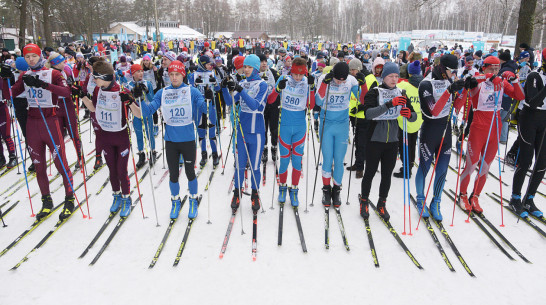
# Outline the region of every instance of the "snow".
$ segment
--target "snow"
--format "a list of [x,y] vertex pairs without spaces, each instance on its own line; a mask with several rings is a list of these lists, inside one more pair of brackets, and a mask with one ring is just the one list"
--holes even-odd
[[[306,181],[309,177],[309,199],[310,203],[314,176],[314,161],[310,158],[309,173],[305,171],[300,184],[300,212],[308,253],[302,253],[293,212],[289,206],[285,207],[283,245],[277,247],[278,206],[275,201],[271,211],[274,168],[272,162],[268,163],[266,186],[261,188],[261,197],[266,211],[258,215],[258,249],[256,262],[251,260],[252,216],[249,197],[244,195],[224,259],[218,258],[231,212],[229,205],[231,194],[227,193],[233,172],[233,156],[229,156],[224,176],[219,166],[209,192],[205,193],[179,266],[173,269],[172,264],[186,228],[187,201],[154,269],[147,269],[167,226],[170,205],[168,184],[165,179],[155,194],[160,227],[156,227],[149,175],[140,185],[146,219],[142,218],[140,207],[136,208],[95,266],[88,266],[115,225],[111,225],[83,260],[78,257],[94,236],[108,215],[111,201],[110,185],[98,196],[94,194],[107,177],[108,171],[106,167],[87,183],[89,194],[93,194],[90,206],[92,220],[84,219],[79,211],[41,248],[37,251],[16,271],[9,271],[46,233],[56,222],[57,214],[51,217],[0,259],[0,304],[329,304],[544,304],[546,298],[543,294],[546,246],[545,239],[505,210],[504,227],[500,227],[500,207],[486,196],[484,192],[498,192],[499,184],[490,178],[480,199],[488,219],[534,264],[527,264],[505,247],[517,261],[509,261],[473,222],[465,223],[466,216],[456,208],[454,227],[450,226],[453,203],[444,195],[442,207],[445,227],[477,279],[469,277],[439,231],[435,231],[456,272],[449,271],[423,224],[415,231],[418,218],[415,208],[411,208],[412,236],[400,236],[425,270],[418,270],[375,214],[369,217],[380,266],[375,269],[357,200],[360,182],[351,175],[350,205],[343,205],[341,210],[351,251],[347,252],[343,246],[334,211],[330,211],[330,250],[324,250],[324,213],[320,203],[321,191],[318,184],[313,205],[305,214]],[[9,227],[1,228],[0,247],[5,247],[32,223],[24,188],[9,199],[22,201],[5,219]],[[393,178],[388,205],[392,224],[400,235],[404,231],[402,179]],[[199,179],[199,191],[203,191],[212,166],[210,161]],[[166,169],[160,159],[152,176],[155,185]],[[0,179],[3,188],[20,177],[14,171]],[[85,153],[94,148],[88,130],[82,136]],[[370,199],[377,200],[380,177],[376,174]],[[221,134],[222,147],[225,153],[229,140],[229,126]],[[452,171],[448,171],[446,187],[454,189],[456,176]],[[76,159],[73,144],[66,144],[69,163]],[[341,200],[346,199],[349,174],[345,173]],[[514,172],[507,167],[502,179],[510,184]],[[55,203],[62,202],[64,195],[60,190],[52,196]],[[180,178],[182,195],[186,194],[186,179],[183,173]],[[73,178],[76,186],[83,180],[80,172]],[[38,196],[33,202],[35,212],[41,207]],[[39,189],[35,180],[30,183],[31,193]],[[537,195],[536,202],[544,208],[544,198]],[[510,187],[503,187],[503,195],[509,197]],[[79,199],[84,200],[83,188],[76,193]],[[498,173],[497,163],[492,163],[491,172]],[[453,154],[451,164],[456,168],[457,161]],[[515,139],[515,132],[510,132],[510,143]],[[350,153],[346,153],[346,162],[350,163]],[[207,224],[209,205],[211,224]],[[410,186],[415,196],[413,178]],[[62,182],[54,181],[52,189]],[[241,215],[244,232],[241,236]],[[156,140],[161,148],[160,135]],[[91,171],[92,161],[86,168]],[[546,191],[543,183],[539,189]]]

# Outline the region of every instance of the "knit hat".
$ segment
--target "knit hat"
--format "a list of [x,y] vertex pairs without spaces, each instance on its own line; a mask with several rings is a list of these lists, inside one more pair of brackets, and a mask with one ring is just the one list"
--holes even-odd
[[206,65],[212,62],[210,57],[203,55],[198,60],[198,66],[203,70],[207,70]]
[[236,70],[243,68],[244,64],[245,57],[241,56],[238,56],[233,59],[233,63],[235,67]]
[[482,57],[483,55],[483,54],[482,50],[479,50],[475,52],[475,55],[479,57]]
[[374,74],[375,73],[375,69],[376,67],[382,65],[380,66],[384,66],[385,65],[385,61],[384,59],[380,57],[376,57],[373,62],[372,65],[372,69]]
[[83,53],[79,52],[76,53],[76,58],[81,58],[79,57],[83,58],[83,56],[84,58]]
[[407,69],[409,75],[419,75],[421,74],[421,70],[420,63],[419,61],[415,61],[409,64]]
[[[500,58],[498,59],[505,61],[505,62],[510,61],[510,52],[508,51],[504,51],[506,52],[501,52],[498,57]],[[522,53],[523,55],[523,52]]]
[[182,50],[183,52],[187,52],[188,51],[187,47],[183,47]]
[[528,44],[526,43],[522,43],[518,46],[521,48],[525,49],[529,49],[530,48]]
[[335,66],[339,61],[339,59],[335,57],[331,57],[329,63],[330,66]]
[[458,61],[455,55],[449,54],[445,54],[447,55],[443,55],[440,59],[440,64],[447,68],[454,69],[454,70],[458,68]]
[[130,69],[131,73],[132,74],[133,74],[138,71],[143,70],[142,66],[139,64],[133,64]]
[[35,55],[41,56],[41,51],[39,47],[35,44],[27,44],[23,49],[23,56],[30,53],[37,54]]
[[146,54],[144,55],[142,60],[147,60],[151,61],[151,56],[148,54]]
[[61,55],[55,52],[51,52],[49,56],[48,60],[51,66],[54,66],[60,64],[60,63],[65,61],[65,58]]
[[346,80],[349,74],[350,69],[348,64],[344,62],[338,62],[333,68],[334,79],[335,78],[339,80]]
[[278,52],[283,54],[286,53],[286,49],[284,48],[279,48],[279,51]]
[[317,65],[317,67],[324,67],[322,68],[326,67],[326,64],[322,62],[318,62]]
[[483,64],[484,66],[491,65],[500,65],[500,59],[494,56],[488,56],[485,60],[484,58]]
[[173,61],[177,60],[176,59],[176,54],[174,52],[170,51],[169,51],[165,53],[164,56],[165,57],[170,60]]
[[123,63],[127,62],[127,60],[126,56],[121,56],[119,59],[120,62]]
[[175,60],[173,61],[172,61],[168,68],[168,73],[175,72],[181,73],[184,76],[186,76],[185,68],[183,63],[179,61]]
[[22,71],[27,71],[29,68],[28,64],[23,57],[17,57],[15,61],[16,67],[17,70]]
[[349,65],[350,70],[356,70],[361,71],[363,67],[362,62],[358,59],[355,58],[350,60],[348,65]]
[[259,57],[253,54],[251,54],[244,59],[244,65],[253,67],[256,71],[257,72],[259,72],[260,66],[260,61]]
[[208,48],[209,46],[210,48],[210,43],[208,42],[204,42],[204,47]]
[[529,58],[530,56],[529,52],[525,51],[524,51],[520,53],[519,58],[520,59]]
[[474,61],[474,58],[472,56],[468,56],[465,58],[465,62]]
[[391,74],[397,74],[398,76],[400,75],[399,68],[398,64],[397,64],[393,62],[387,62],[383,67],[381,77],[384,78]]

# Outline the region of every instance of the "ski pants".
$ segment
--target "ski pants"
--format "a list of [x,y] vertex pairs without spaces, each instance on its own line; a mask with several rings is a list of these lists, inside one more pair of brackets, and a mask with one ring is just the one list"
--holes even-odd
[[165,141],[165,150],[169,173],[170,183],[169,185],[172,196],[178,196],[180,191],[179,180],[179,169],[180,155],[183,158],[185,171],[188,182],[188,186],[191,195],[196,195],[198,190],[198,183],[197,181],[194,167],[196,158],[196,145],[195,141],[177,142]]
[[369,122],[364,119],[360,119],[356,118],[355,129],[354,141],[355,151],[355,165],[357,170],[364,170],[364,163],[366,159],[366,149],[368,141],[367,133]]
[[[2,138],[6,144],[8,151],[10,155],[15,154],[15,145],[11,136],[11,119],[8,107],[6,103],[0,101],[0,141],[1,142]],[[0,142],[0,153],[3,155],[3,148]]]
[[386,199],[390,189],[392,173],[394,169],[396,161],[398,149],[398,142],[389,143],[375,142],[369,142],[370,144],[368,150],[365,170],[361,184],[361,194],[362,198],[369,198],[370,191],[374,177],[377,171],[380,161],[381,163],[381,179],[379,191],[379,197]]
[[[137,141],[137,147],[139,152],[142,152],[144,149],[144,143],[143,128],[142,119],[135,117],[133,119],[133,126]],[[153,120],[152,115],[144,118],[145,131],[147,138],[148,144],[152,151],[155,150],[155,138],[153,134]]]
[[544,135],[546,131],[546,110],[538,110],[530,111],[525,108],[520,113],[520,118],[518,121],[518,130],[520,141],[519,155],[516,168],[514,175],[512,189],[512,194],[520,195],[527,171],[532,164],[533,156],[535,157],[536,169],[533,175],[533,179],[529,182],[529,186],[527,196],[535,194],[545,174],[546,168],[546,145],[543,141]]
[[14,105],[16,118],[19,123],[20,129],[24,138],[26,138],[26,125],[28,114],[28,103],[26,98],[14,98]]
[[81,158],[81,142],[80,135],[78,129],[78,123],[76,113],[76,109],[71,99],[61,98],[59,101],[59,107],[56,112],[62,134],[66,131],[73,141],[77,154],[78,158]]
[[[254,173],[254,177],[250,176],[253,190],[258,190],[260,185],[259,183],[261,178],[260,168],[261,158],[264,147],[264,141],[265,133],[245,133],[243,138],[240,127],[237,129],[236,153],[239,171],[235,171],[234,175],[235,187],[240,189],[241,185],[241,182],[239,178],[244,179],[244,174],[247,161],[249,161],[251,169]],[[248,150],[248,156],[247,153],[247,148]]]
[[[62,177],[66,196],[72,196],[73,192],[70,185],[73,184],[73,178],[66,158],[64,140],[61,134],[58,121],[55,116],[50,116],[45,118],[45,123],[42,117],[28,117],[26,127],[28,136],[26,139],[32,161],[35,166],[38,184],[42,195],[46,195],[50,194],[49,181],[47,173],[46,146],[50,151],[56,168],[58,172]],[[58,156],[54,146],[56,147],[60,155]]]
[[279,179],[281,184],[285,184],[287,180],[288,170],[288,166],[291,160],[292,166],[292,186],[298,186],[302,168],[302,159],[304,151],[306,132],[306,124],[302,125],[280,125],[280,134],[279,138],[280,144],[280,156]]
[[[436,165],[433,195],[433,200],[440,201],[445,182],[451,155],[452,140],[451,127],[451,122],[447,122],[447,125],[443,124],[424,122],[421,128],[420,135],[420,161],[415,180],[417,198],[421,200],[425,200],[425,190],[426,178],[432,163],[435,159]],[[445,129],[445,137],[442,144],[442,137]],[[442,146],[439,152],[440,144]]]
[[208,128],[208,136],[210,143],[212,152],[215,153],[217,152],[217,142],[216,133],[217,125],[216,127],[217,121],[216,111],[214,103],[209,103],[208,115],[200,111],[198,115],[201,119],[198,126],[198,131],[199,141],[201,145],[201,150],[206,153],[206,142],[205,138]]
[[265,130],[265,144],[267,147],[268,139],[267,134],[269,129],[271,141],[271,146],[277,146],[278,142],[279,132],[279,107],[277,102],[271,104],[267,104],[264,110]]
[[[321,141],[323,158],[322,171],[323,185],[330,185],[330,181],[333,175],[334,185],[342,185],[342,180],[344,168],[344,160],[347,149],[349,134],[349,119],[347,121],[339,123],[335,122],[325,122],[324,131],[320,125],[319,132],[323,133]],[[334,167],[332,176],[332,166]]]
[[99,141],[104,153],[106,163],[108,167],[111,187],[113,192],[121,191],[123,195],[128,195],[130,192],[130,182],[128,176],[128,164],[130,152],[130,141],[128,133],[126,129],[115,132],[110,132],[101,130],[97,133],[97,141]]
[[97,121],[96,118],[95,112],[91,112],[90,115],[90,119],[95,135],[95,151],[96,157],[100,157],[102,156],[103,148],[100,142],[100,141],[97,140],[97,136],[98,134],[101,130],[100,126]]

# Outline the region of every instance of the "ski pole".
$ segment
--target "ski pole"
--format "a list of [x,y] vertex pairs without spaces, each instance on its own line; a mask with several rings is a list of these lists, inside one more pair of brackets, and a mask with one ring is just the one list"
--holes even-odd
[[[502,180],[500,154],[500,147],[499,126],[499,117],[495,115],[496,119],[496,123],[497,141],[497,153],[498,167],[499,173],[500,193],[500,201],[501,203],[503,202],[502,186]],[[503,216],[503,207],[502,204],[500,208],[501,210],[501,227],[504,227]]]
[[[232,102],[233,124],[233,136],[235,137],[234,144],[234,154],[236,169],[238,186],[238,188],[236,184],[236,189],[239,193],[239,200],[242,200],[241,183],[239,169],[240,165],[239,164],[238,150],[237,135],[238,129],[237,131],[238,126],[236,122],[239,116],[235,116],[236,111],[234,95],[233,91],[230,92]],[[244,231],[243,224],[243,212],[239,213],[241,216],[241,235],[246,234]]]
[[[458,164],[457,179],[455,191],[455,196],[453,204],[453,209],[452,222],[450,226],[454,226],[454,218],[457,199],[458,190],[461,172],[460,173],[461,167],[463,146],[465,137],[465,129],[467,128],[463,128],[462,135],[461,146],[460,144],[459,159]],[[470,91],[467,91],[467,96],[466,103],[464,107],[463,121],[467,119],[469,108]],[[468,218],[465,222],[469,222]]]
[[[16,134],[15,129],[18,127],[14,126],[15,124],[15,115],[13,112],[10,116],[12,132],[13,136],[14,139]],[[17,163],[17,174],[20,175],[19,161],[15,163]],[[15,153],[16,161],[17,161],[17,150],[15,147]],[[10,110],[8,106],[8,111]],[[13,138],[12,142],[14,140]],[[23,157],[22,155],[21,157]],[[11,111],[10,112],[11,114]],[[14,144],[15,146],[15,143]]]
[[[402,137],[403,141],[403,152],[402,156],[403,170],[403,190],[404,196],[403,194],[404,200],[403,199],[404,217],[404,231],[400,234],[405,235],[406,235],[406,201],[407,197],[406,188],[406,182],[408,178],[407,179],[406,172],[407,163],[406,160],[406,149],[405,151],[406,145],[406,119],[404,116],[403,121],[403,133]],[[410,227],[411,229],[411,224]]]
[[233,133],[230,137],[230,139],[228,147],[226,153],[227,151],[226,155],[225,160],[222,165],[223,169],[221,174],[224,175],[225,170],[225,166],[227,163],[228,156],[230,155],[229,153],[231,146],[233,138]]
[[323,140],[324,127],[325,123],[326,115],[327,115],[328,97],[330,87],[328,83],[325,98],[324,116],[321,128],[321,132],[319,141],[320,141],[318,156],[317,155],[315,174],[314,184],[312,196],[312,200],[310,205],[313,206],[314,199],[316,188],[317,178],[318,174],[318,170],[321,152]]
[[[356,140],[356,136],[358,120],[355,112],[355,120],[354,133],[353,131],[354,138],[352,143],[351,154],[351,162],[350,160],[351,168],[353,165],[353,160],[355,145]],[[350,205],[349,200],[350,189],[351,183],[352,170],[350,170],[349,173],[349,178],[347,194],[346,205]]]
[[[25,181],[27,189],[31,211],[31,217],[35,217],[35,215],[33,211],[32,201],[28,183],[28,179],[25,161],[23,154],[19,129],[16,129],[18,142],[19,142],[19,148],[22,160],[23,166],[23,172],[25,177]],[[11,102],[15,116],[16,118],[16,112],[15,108],[10,80],[9,77],[7,80],[8,84],[8,88],[10,96]],[[30,157],[32,161],[32,156],[30,156]]]
[[310,115],[310,111],[313,111],[310,109],[311,95],[311,88],[309,85],[308,96],[308,103],[306,111],[307,113],[307,126],[306,133],[307,145],[306,150],[307,148],[306,159],[306,172],[305,176],[306,180],[306,207],[304,211],[306,213],[308,213],[308,180],[309,174],[308,176],[309,170],[308,172],[309,166],[309,145],[310,147],[309,141],[310,137],[309,136],[309,130],[311,127]]

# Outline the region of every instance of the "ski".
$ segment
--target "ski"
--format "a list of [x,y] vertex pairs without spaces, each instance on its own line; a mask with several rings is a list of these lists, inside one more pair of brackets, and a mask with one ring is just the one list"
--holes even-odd
[[207,183],[205,189],[205,191],[207,191],[210,185],[216,171],[217,166],[216,168],[215,166],[212,170]]
[[329,207],[325,207],[324,209],[325,217],[325,248],[328,249],[329,249]]
[[[176,267],[178,265],[186,245],[189,235],[190,232],[195,219],[189,219],[188,222],[185,233],[183,238],[179,249],[175,258],[175,260],[172,267]],[[198,208],[199,206],[202,198],[201,194],[197,200]]]
[[[422,217],[422,218],[431,237],[439,252],[450,271],[455,272],[455,270],[445,252],[436,234],[435,233],[430,221],[429,217]],[[421,212],[417,206],[417,203],[412,194],[410,197],[419,214]]]
[[[22,183],[10,193],[3,198],[6,199],[10,197],[16,193],[18,191],[24,187],[26,187],[26,183]],[[29,183],[37,177],[35,173],[30,177],[28,177],[28,181]],[[22,177],[22,181],[25,181],[25,179],[26,178]],[[30,184],[29,185],[30,187]]]
[[299,214],[298,207],[293,207],[294,212],[296,220],[297,227],[301,245],[304,253],[307,253],[307,249],[303,232],[300,218]]
[[[523,221],[534,229],[541,235],[546,238],[546,233],[529,218],[531,217],[521,217],[515,213],[515,212],[510,206],[502,205],[502,206],[508,210],[517,217],[522,219]],[[486,194],[497,203],[500,204],[500,197],[498,194],[494,193],[492,194],[496,197],[494,197],[489,194]],[[505,198],[503,198],[504,202],[509,203],[509,201]]]
[[10,244],[3,250],[0,253],[0,257],[2,256],[10,250],[15,246],[23,239],[27,236],[35,229],[60,208],[63,204],[61,203],[53,208],[51,212],[40,220],[35,220],[28,229],[27,229],[21,234]]
[[423,269],[423,268],[413,255],[409,249],[407,247],[391,224],[390,221],[385,221],[380,215],[375,205],[370,201],[369,203],[370,205],[374,210],[376,214],[381,220],[385,225],[402,248],[408,256],[413,263],[415,264],[418,269]]
[[374,243],[370,225],[368,219],[364,219],[365,224],[365,228],[366,230],[369,243],[372,257],[374,262],[375,267],[378,268],[380,267],[376,251]]
[[340,210],[339,206],[338,208],[334,208],[335,212],[336,212],[336,216],[341,233],[343,242],[345,247],[347,251],[350,251],[350,249],[346,235],[343,222],[340,211]]
[[460,253],[449,235],[443,225],[442,222],[439,222],[433,219],[434,222],[448,243],[467,272],[471,277],[475,277],[475,276],[468,266],[466,262]]
[[257,255],[257,211],[254,211],[253,214],[253,227],[252,246],[252,257],[253,261],[256,261]]
[[[86,176],[85,183],[87,182],[97,173],[103,168],[107,165],[104,164],[96,170],[93,170],[90,174]],[[83,181],[75,188],[75,192],[81,188],[83,185],[84,187],[84,181]]]
[[282,244],[283,226],[284,208],[284,203],[279,202],[279,215],[278,234],[278,246],[281,246]]
[[[164,179],[168,176],[169,172],[169,170],[167,169],[160,179],[155,186],[154,189],[156,189],[160,186]],[[181,168],[183,168],[182,166]],[[180,170],[181,172],[181,169]]]
[[[104,252],[115,236],[128,217],[120,217],[120,218],[116,226],[107,239],[95,257],[90,264],[90,266],[94,265],[98,260]],[[141,197],[139,197],[132,203],[130,216],[132,212],[137,205],[141,199]]]
[[62,225],[66,223],[75,213],[78,208],[86,203],[87,199],[85,199],[76,206],[73,213],[69,215],[66,219],[62,220],[58,220],[54,227],[50,230],[34,248],[18,263],[13,267],[9,270],[12,271],[17,270],[24,262],[28,261],[30,255],[36,251],[44,245],[53,235],[55,233],[60,229]]
[[8,215],[13,209],[20,201],[19,199],[18,201],[11,205],[6,211],[2,213],[3,212],[0,212],[0,216],[4,217]]
[[[474,212],[470,212],[470,217],[476,224],[499,249],[503,253],[511,260],[515,260],[506,250],[491,234],[478,219],[479,217]],[[450,189],[448,193],[448,191],[444,189],[444,193],[449,197],[451,201],[455,201],[454,195],[455,197],[455,195],[454,191]],[[468,212],[461,207],[457,198],[457,202],[456,205],[462,210],[465,215],[469,215]]]
[[266,184],[266,171],[267,165],[266,167],[267,162],[261,162],[263,163],[262,180],[262,185],[265,186]]
[[237,209],[233,209],[225,236],[220,253],[219,258],[222,259],[226,251],[229,240],[232,230],[235,221]]
[[[161,253],[172,230],[177,219],[171,219],[168,227],[155,254],[148,268],[151,269],[155,266]],[[181,202],[181,209],[187,199],[188,195],[186,195]]]
[[[488,173],[489,177],[490,176],[497,181],[501,182],[500,181],[500,179],[494,174],[490,171]],[[460,156],[459,155],[456,151],[457,150],[452,149],[452,154],[453,152],[456,156]],[[456,169],[455,169],[450,165],[449,164],[449,168],[456,173],[457,173]],[[503,180],[502,184],[505,186],[510,186],[505,182]],[[476,171],[479,172],[479,167],[478,168],[477,166]],[[465,157],[464,153],[463,155],[463,159]],[[462,168],[461,169],[462,171]]]

